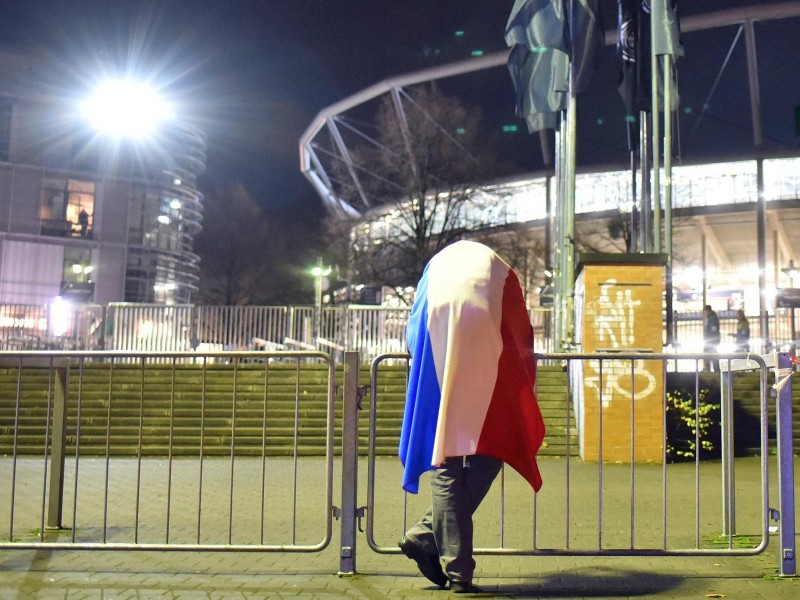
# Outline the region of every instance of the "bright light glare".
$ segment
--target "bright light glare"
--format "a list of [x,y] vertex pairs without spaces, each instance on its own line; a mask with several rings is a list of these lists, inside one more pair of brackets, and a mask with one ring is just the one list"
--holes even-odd
[[56,296],[51,306],[50,314],[51,318],[51,334],[57,337],[62,336],[67,332],[71,316],[70,304],[63,300],[61,296]]
[[173,108],[146,83],[126,79],[119,81],[108,82],[99,87],[83,105],[83,113],[98,131],[116,136],[136,138],[142,138],[151,134],[160,123],[173,117]]
[[689,267],[680,272],[676,273],[676,279],[681,279],[682,281],[693,282],[701,282],[703,274],[701,267]]

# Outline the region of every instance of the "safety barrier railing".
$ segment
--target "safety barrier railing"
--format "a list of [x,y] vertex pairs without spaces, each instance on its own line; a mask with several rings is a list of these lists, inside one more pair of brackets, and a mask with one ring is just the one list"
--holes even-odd
[[[571,453],[569,438],[563,456],[539,458],[545,486],[537,495],[515,471],[505,468],[476,515],[476,554],[517,555],[666,556],[751,555],[763,552],[769,544],[771,521],[780,534],[780,574],[795,575],[794,477],[791,420],[791,386],[785,384],[791,373],[790,355],[764,358],[739,355],[621,353],[539,354],[539,362],[562,363],[568,375],[561,411],[566,420],[566,431],[576,427],[580,432],[580,458]],[[375,553],[399,553],[396,541],[430,505],[430,494],[404,495],[401,511],[393,497],[402,493],[399,460],[375,456],[376,421],[381,413],[380,363],[408,358],[403,354],[386,354],[372,361],[367,506],[357,509],[357,515],[366,514],[366,542]],[[758,371],[758,457],[733,461],[734,413],[731,400],[743,368]],[[694,375],[682,374],[689,396],[677,399],[685,411],[679,418],[691,418],[689,448],[694,448],[689,462],[674,462],[668,452],[667,413],[682,408],[668,397],[667,374],[676,371],[675,361],[695,363]],[[768,415],[767,380],[772,368],[784,383],[776,399],[779,507],[770,505],[768,478]],[[719,361],[725,371],[720,377],[720,423],[704,422],[707,403],[699,374],[705,361]],[[642,391],[657,383],[659,426],[643,436],[636,428],[646,428],[637,412],[642,410]],[[719,425],[720,460],[701,460],[701,451],[711,439],[704,427]],[[735,472],[746,467],[756,474],[757,486],[735,487]],[[661,453],[656,460],[642,458],[640,446],[649,444],[648,435],[656,436]],[[614,407],[628,418],[622,427],[607,422]],[[355,563],[342,561],[342,570],[355,569]],[[598,404],[591,410],[587,398],[592,393]],[[619,455],[620,437],[626,445]]]
[[[335,365],[329,354],[310,352],[129,353],[109,352],[0,352],[0,482],[0,549],[60,549],[317,552],[330,546],[334,517],[340,518],[339,573],[355,573],[361,521],[366,516],[366,544],[377,553],[397,553],[396,540],[429,504],[428,494],[408,495],[400,493],[401,467],[397,458],[375,455],[381,410],[381,364],[407,361],[407,354],[384,354],[373,361],[367,465],[367,504],[358,506],[359,416],[367,386],[359,382],[360,358],[357,352],[344,352],[342,385],[341,508],[333,505]],[[781,575],[796,575],[791,378],[795,369],[789,353],[769,356],[621,353],[538,354],[539,363],[563,364],[566,374],[563,399],[547,409],[546,426],[561,418],[567,437],[562,455],[540,457],[545,486],[537,496],[515,471],[505,469],[476,515],[476,553],[506,555],[685,556],[758,554],[768,548],[771,530],[778,534]],[[642,390],[660,384],[657,413],[680,409],[668,396],[667,380],[677,360],[692,363],[683,416],[695,419],[689,462],[672,462],[666,420],[642,437],[636,418],[644,412]],[[746,369],[757,372],[758,457],[733,458],[735,424],[740,418],[732,405]],[[700,451],[713,436],[707,435],[701,366],[706,360],[720,364],[719,460],[701,460]],[[768,380],[774,372],[778,497],[769,497]],[[611,428],[608,411],[586,411],[591,393],[599,406],[619,407],[630,419],[624,427]],[[655,461],[637,454],[652,436],[661,454]],[[629,460],[612,457],[611,450],[621,442]],[[322,447],[310,448],[310,436],[322,432]],[[735,485],[740,470],[756,485]],[[576,454],[570,432],[580,433]],[[601,435],[588,434],[594,425]]]
[[[210,306],[112,303],[108,305],[75,305],[60,301],[51,305],[0,305],[0,350],[93,350],[145,352],[192,351],[204,352],[225,351],[314,349],[330,353],[340,362],[342,350],[357,351],[365,364],[386,352],[403,352],[406,348],[405,332],[409,308],[359,305],[313,306]],[[798,330],[794,309],[777,308],[765,320],[766,330],[761,332],[761,319],[750,316],[750,350],[758,352],[765,348],[785,350],[797,346]],[[704,350],[702,313],[698,311],[677,311],[673,323],[673,348],[682,352]],[[529,314],[539,351],[554,351],[551,307],[530,307]],[[726,352],[735,350],[736,319],[733,310],[719,312],[723,340],[717,351]]]
[[[9,518],[0,529],[0,548],[111,550],[186,550],[312,552],[326,548],[331,541],[333,512],[334,364],[329,355],[319,352],[153,353],[69,352],[0,353],[0,443],[3,447],[0,458],[0,514]],[[315,430],[315,456],[307,458],[310,430]]]

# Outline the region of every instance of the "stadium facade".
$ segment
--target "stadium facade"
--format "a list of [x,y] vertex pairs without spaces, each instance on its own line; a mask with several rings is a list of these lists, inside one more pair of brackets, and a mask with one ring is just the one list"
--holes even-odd
[[[696,310],[706,300],[720,310],[732,310],[743,305],[750,315],[758,314],[762,295],[768,310],[774,309],[777,290],[800,286],[799,258],[800,237],[797,136],[787,132],[800,125],[791,121],[798,108],[788,107],[787,94],[796,87],[797,76],[783,77],[776,91],[775,79],[789,66],[777,43],[800,19],[800,2],[768,2],[692,16],[681,21],[687,53],[681,68],[681,157],[673,162],[671,177],[673,216],[673,281],[678,303],[675,310]],[[355,243],[380,243],[381,236],[401,225],[395,218],[397,202],[371,197],[363,182],[375,174],[365,173],[353,159],[352,150],[366,140],[380,150],[374,140],[375,125],[365,118],[381,102],[395,106],[397,122],[406,122],[409,112],[426,110],[409,102],[408,87],[434,82],[458,96],[460,90],[484,90],[479,96],[492,103],[497,100],[487,86],[501,77],[508,81],[506,66],[508,52],[474,53],[472,58],[386,79],[322,110],[300,138],[301,169],[332,214],[356,220]],[[641,198],[642,190],[632,182],[625,151],[619,152],[610,137],[596,137],[609,120],[600,110],[615,103],[622,122],[621,102],[618,97],[583,104],[583,128],[578,131],[578,146],[608,149],[606,161],[578,162],[575,186],[576,239],[602,231],[602,222],[614,216],[631,214],[632,198]],[[461,224],[467,230],[528,230],[541,246],[552,223],[556,192],[546,169],[503,180],[477,184]],[[735,97],[735,110],[727,123],[707,107],[713,95],[708,91]],[[721,56],[717,82],[709,79],[708,69],[699,68],[711,63],[711,56]],[[607,30],[605,53],[613,55],[616,31]],[[619,252],[625,249],[607,238],[605,250]],[[545,257],[540,258],[539,285],[544,284]],[[722,44],[711,53],[707,47],[711,38]],[[691,55],[705,42],[706,56]],[[602,74],[607,81],[616,80],[616,71]],[[594,127],[583,141],[581,135],[594,120]],[[603,242],[594,238],[590,246],[602,246]],[[616,85],[605,87],[616,96]]]

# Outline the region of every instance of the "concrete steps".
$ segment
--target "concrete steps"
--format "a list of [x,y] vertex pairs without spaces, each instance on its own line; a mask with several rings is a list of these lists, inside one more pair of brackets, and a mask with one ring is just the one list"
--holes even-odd
[[538,454],[546,455],[566,456],[567,452],[572,456],[578,456],[578,440],[575,415],[567,396],[567,375],[564,367],[556,366],[539,365],[537,369],[537,380],[536,387],[537,397],[545,424],[546,432],[544,442]]
[[[268,370],[261,364],[219,365],[146,365],[88,363],[70,368],[67,434],[67,452],[74,455],[77,444],[81,456],[168,456],[225,456],[233,453],[242,456],[277,455],[318,455],[325,452],[328,371],[324,365],[270,364]],[[54,380],[46,368],[0,369],[0,454],[38,455],[44,454],[45,432],[52,429],[52,406],[47,406]],[[572,455],[578,451],[574,417],[566,399],[566,374],[562,368],[541,366],[538,373],[537,394],[548,432],[541,454],[564,455],[568,446]],[[397,450],[405,400],[406,367],[382,365],[378,377],[376,452],[380,455],[395,455]],[[365,455],[368,449],[370,394],[364,397],[359,418],[359,452]],[[341,369],[336,375],[337,393],[334,418],[334,444],[337,455],[341,446]],[[360,375],[361,386],[371,382],[366,368]]]

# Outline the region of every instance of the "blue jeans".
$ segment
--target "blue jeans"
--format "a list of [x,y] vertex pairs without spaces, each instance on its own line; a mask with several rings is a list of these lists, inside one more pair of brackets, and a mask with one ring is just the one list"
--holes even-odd
[[445,573],[450,581],[471,581],[475,567],[473,556],[473,527],[472,516],[489,490],[503,464],[500,460],[484,455],[445,458],[443,465],[435,470],[431,480],[432,505],[418,522],[409,529],[405,536],[427,552],[439,555]]

